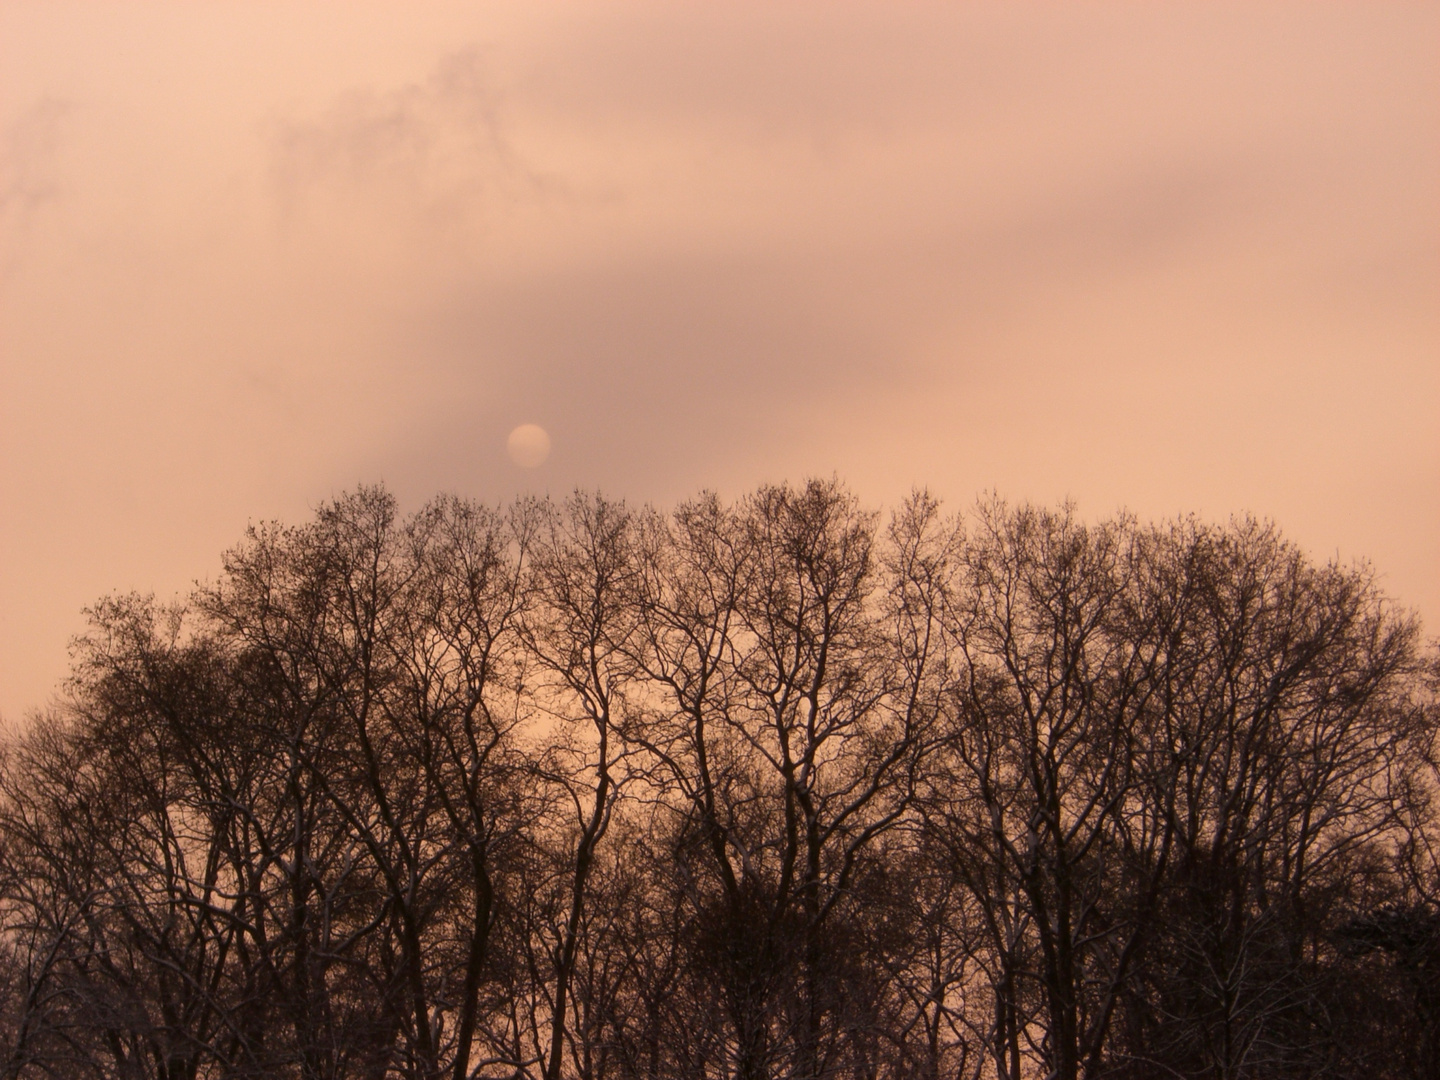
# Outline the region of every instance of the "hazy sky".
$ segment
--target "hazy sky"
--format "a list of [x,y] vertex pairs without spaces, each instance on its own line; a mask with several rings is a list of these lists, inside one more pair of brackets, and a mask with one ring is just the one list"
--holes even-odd
[[[1266,515],[1318,558],[1370,559],[1394,596],[1440,624],[1440,3],[680,4],[60,4],[0,1],[0,716],[16,721],[58,687],[83,606],[116,589],[171,595],[215,571],[249,520],[304,520],[317,503],[358,482],[385,481],[410,510],[441,489],[489,499],[584,486],[664,504],[708,487],[733,496],[762,481],[838,473],[876,504],[924,484],[958,508],[988,488],[1014,499],[1077,499],[1082,513]],[[525,422],[544,426],[554,446],[545,465],[527,471],[506,457],[506,435]]]

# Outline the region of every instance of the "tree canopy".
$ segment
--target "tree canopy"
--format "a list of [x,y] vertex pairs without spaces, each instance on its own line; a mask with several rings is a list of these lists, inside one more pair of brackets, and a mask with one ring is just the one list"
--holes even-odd
[[96,604],[63,701],[5,744],[0,779],[0,1063],[6,1077],[614,1079],[1436,1077],[1440,1071],[1440,822],[1436,822],[1437,654],[1364,567],[1316,564],[1264,522],[1082,520],[1074,510],[986,501],[954,517],[921,492],[884,518],[834,480],[762,488],[729,504],[707,493],[666,513],[589,494],[498,508],[443,497],[405,518],[385,490],[365,487],[323,506],[307,525],[255,527],[183,604],[123,595]]

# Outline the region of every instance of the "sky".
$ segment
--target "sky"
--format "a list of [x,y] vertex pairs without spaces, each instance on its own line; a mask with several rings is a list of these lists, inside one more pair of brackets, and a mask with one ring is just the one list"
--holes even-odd
[[0,719],[15,724],[59,693],[86,604],[133,589],[168,599],[213,576],[251,521],[304,521],[320,503],[360,483],[384,482],[408,511],[446,491],[490,501],[583,488],[666,506],[708,488],[733,498],[763,483],[839,474],[870,505],[891,505],[922,485],[959,510],[988,490],[1014,501],[1076,501],[1082,515],[1267,517],[1317,560],[1369,561],[1390,596],[1440,627],[1440,3],[426,3],[0,3]]

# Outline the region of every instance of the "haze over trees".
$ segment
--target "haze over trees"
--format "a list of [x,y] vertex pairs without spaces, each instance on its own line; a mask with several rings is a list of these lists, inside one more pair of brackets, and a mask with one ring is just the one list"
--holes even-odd
[[0,782],[0,1064],[5,1077],[190,1078],[861,1078],[1420,1078],[1440,1076],[1440,828],[1436,818],[1437,661],[1415,620],[1384,597],[1366,569],[1314,564],[1265,523],[1081,521],[1072,511],[986,502],[957,518],[920,493],[883,519],[835,481],[763,488],[731,504],[705,494],[668,514],[588,495],[496,509],[445,497],[404,518],[384,490],[363,488],[323,507],[308,525],[255,527],[226,557],[222,575],[176,608],[132,595],[98,603],[64,703],[6,744]]

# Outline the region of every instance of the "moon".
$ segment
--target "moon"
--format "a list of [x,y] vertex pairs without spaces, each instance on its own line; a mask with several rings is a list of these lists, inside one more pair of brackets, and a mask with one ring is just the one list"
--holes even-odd
[[524,468],[535,468],[544,463],[551,451],[551,441],[547,432],[537,424],[522,424],[511,431],[507,439],[507,454],[514,463]]

